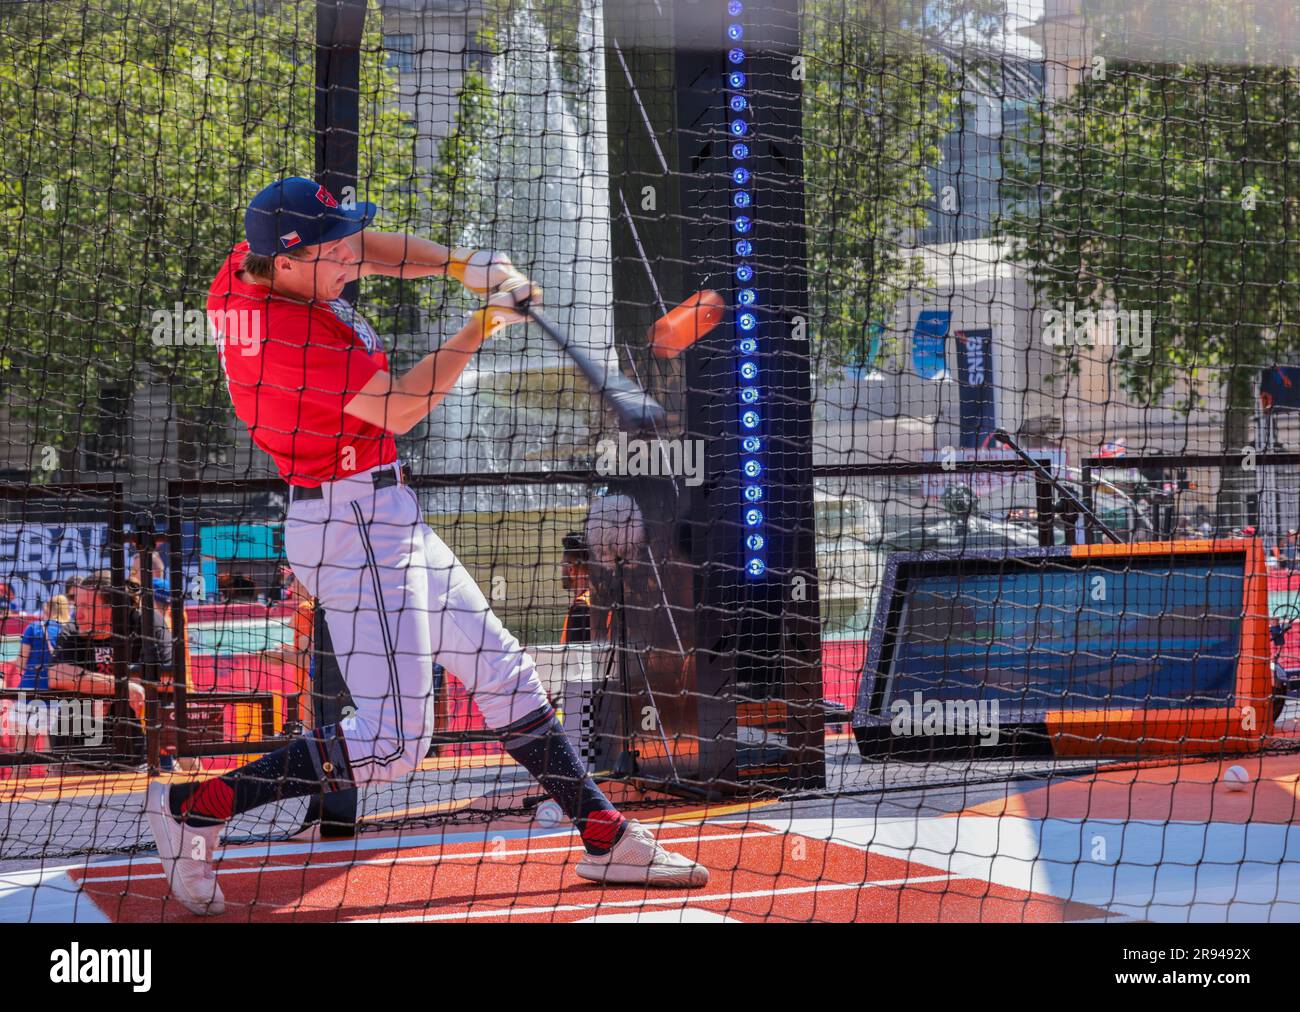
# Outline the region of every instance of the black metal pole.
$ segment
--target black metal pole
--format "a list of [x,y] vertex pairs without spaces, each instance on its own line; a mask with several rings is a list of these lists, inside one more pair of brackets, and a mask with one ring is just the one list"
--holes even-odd
[[[355,199],[359,164],[361,44],[366,12],[366,0],[317,0],[317,19],[315,122],[316,179],[340,200]],[[355,304],[358,285],[353,281],[345,288],[344,298]]]
[[[366,14],[366,0],[317,0],[316,95],[316,178],[342,201],[357,198],[359,156],[361,44]],[[313,808],[322,821],[322,835],[348,837],[354,834],[358,800],[356,788],[335,791],[313,800]],[[327,636],[323,613],[318,607],[316,633],[313,638],[317,675],[322,675],[326,665],[336,665],[331,650],[328,655],[321,648]],[[317,710],[318,719],[327,715],[338,720],[341,695],[337,690],[327,697],[321,685],[313,685],[314,697],[322,704]],[[355,304],[358,290],[356,281],[345,286],[344,298]]]
[[167,535],[169,550],[169,576],[172,623],[172,715],[175,732],[175,753],[178,758],[191,756],[188,734],[187,705],[188,670],[186,660],[186,623],[183,554],[184,542],[182,527],[182,497],[169,483],[167,494]]
[[140,654],[141,681],[145,692],[144,714],[145,754],[149,773],[152,777],[159,772],[161,744],[160,712],[158,691],[159,677],[155,636],[159,635],[155,625],[152,570],[156,546],[156,534],[152,522],[147,521],[139,527],[136,536],[137,557],[139,561],[141,593],[140,635],[142,639]]
[[110,579],[112,590],[111,620],[112,624],[112,667],[115,687],[114,698],[111,709],[115,714],[113,737],[114,751],[119,762],[134,765],[134,756],[130,742],[129,729],[134,717],[130,705],[128,658],[127,654],[128,618],[124,602],[126,594],[125,529],[125,513],[120,485],[112,494],[109,510],[109,525]]

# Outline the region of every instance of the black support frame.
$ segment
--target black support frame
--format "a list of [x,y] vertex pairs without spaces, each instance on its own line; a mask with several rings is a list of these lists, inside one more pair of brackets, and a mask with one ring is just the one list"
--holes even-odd
[[[735,320],[729,312],[721,325],[670,365],[651,372],[652,391],[675,411],[673,437],[704,441],[705,481],[676,497],[681,547],[694,572],[691,600],[670,605],[693,616],[691,692],[698,701],[697,725],[683,730],[699,740],[699,777],[710,781],[814,789],[824,786],[824,713],[821,671],[820,608],[815,551],[811,373],[802,151],[799,9],[794,0],[775,0],[747,27],[745,68],[753,97],[750,136],[755,254],[760,372],[763,413],[767,571],[760,579],[745,575],[745,563]],[[616,330],[625,357],[635,362],[644,353],[640,337],[661,312],[700,289],[715,289],[733,306],[736,290],[728,131],[726,0],[674,0],[653,4],[619,1],[605,4]],[[775,705],[785,760],[747,776],[736,751],[738,707]],[[640,201],[647,188],[657,198],[649,209]]]

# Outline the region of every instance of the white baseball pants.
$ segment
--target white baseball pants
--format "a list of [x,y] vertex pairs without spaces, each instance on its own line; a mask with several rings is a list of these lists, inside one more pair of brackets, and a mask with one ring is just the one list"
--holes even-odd
[[293,571],[323,608],[342,676],[355,702],[356,713],[341,723],[356,784],[395,780],[414,770],[427,753],[434,728],[433,663],[441,664],[471,691],[490,728],[502,728],[549,703],[531,658],[491,611],[485,596],[450,549],[425,523],[415,491],[401,484],[375,490],[372,475],[394,463],[323,485],[324,498],[291,502],[285,526],[285,549]]

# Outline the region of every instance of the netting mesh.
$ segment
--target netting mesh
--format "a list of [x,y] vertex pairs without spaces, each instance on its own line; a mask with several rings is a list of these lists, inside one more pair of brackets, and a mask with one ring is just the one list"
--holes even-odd
[[[218,872],[230,908],[246,918],[582,918],[645,895],[643,869],[618,892],[579,891],[583,850],[601,850],[598,788],[713,875],[704,891],[653,908],[748,919],[1292,918],[1298,909],[1288,809],[1264,788],[1295,775],[1287,686],[1297,660],[1298,428],[1295,11],[1262,2],[1128,8],[1107,2],[760,0],[377,0],[367,3],[0,0],[0,640],[3,920],[78,914],[147,921],[182,913],[155,868],[145,789],[166,782],[177,807],[229,820]],[[469,253],[500,251],[534,284],[561,340],[519,319],[485,340],[484,298],[515,278]],[[272,215],[274,256],[245,260],[246,208],[264,186],[306,178],[307,212]],[[1219,852],[1186,834],[1190,818],[1249,845]],[[560,731],[539,751],[528,737],[552,709]],[[596,388],[594,373],[632,389],[634,408]],[[351,873],[338,851],[356,845],[375,857]],[[363,233],[347,224],[371,203],[377,214]],[[663,408],[640,428],[625,413]]]

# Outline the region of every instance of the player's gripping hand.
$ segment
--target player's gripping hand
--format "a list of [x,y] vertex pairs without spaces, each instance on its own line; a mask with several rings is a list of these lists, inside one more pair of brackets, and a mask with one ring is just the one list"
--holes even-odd
[[480,295],[511,293],[516,304],[541,303],[542,291],[511,263],[506,255],[490,251],[473,251],[463,248],[453,249],[447,268],[447,273],[461,281],[469,289]]
[[493,336],[504,327],[526,321],[527,317],[518,302],[516,294],[512,291],[503,291],[495,294],[490,297],[483,309],[478,311],[482,316],[484,333],[489,337]]

